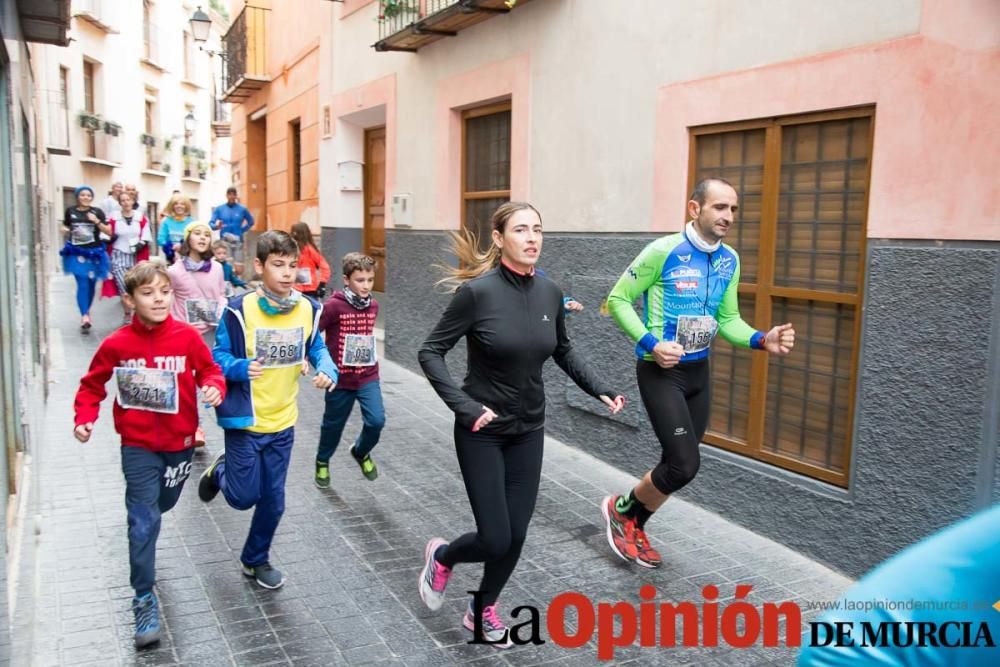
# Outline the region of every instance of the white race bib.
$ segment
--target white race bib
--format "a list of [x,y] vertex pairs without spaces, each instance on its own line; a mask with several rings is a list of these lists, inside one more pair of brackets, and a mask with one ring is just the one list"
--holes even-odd
[[303,326],[289,329],[276,329],[260,328],[255,330],[255,358],[262,361],[263,367],[286,367],[301,364],[304,358],[304,351],[305,339]]
[[215,300],[203,298],[192,298],[185,301],[186,321],[190,324],[205,324],[216,326],[219,318],[219,302]]
[[162,369],[115,367],[115,376],[118,393],[118,404],[125,409],[134,409],[167,414],[178,414],[178,371]]
[[702,315],[704,316],[681,316],[677,317],[676,336],[675,340],[684,348],[685,353],[700,352],[710,347],[718,328],[717,320],[712,316]]
[[377,362],[377,355],[375,339],[375,335],[363,335],[347,334],[345,338],[343,354],[341,362],[342,366],[352,366],[361,367],[374,366]]
[[308,284],[312,282],[311,269],[307,267],[297,269],[296,280],[296,284]]
[[94,233],[95,225],[90,222],[71,222],[70,241],[72,245],[85,245],[94,242]]

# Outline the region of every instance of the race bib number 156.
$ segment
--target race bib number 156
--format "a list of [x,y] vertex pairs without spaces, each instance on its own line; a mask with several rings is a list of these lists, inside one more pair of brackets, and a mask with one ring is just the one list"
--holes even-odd
[[261,360],[263,367],[286,367],[300,364],[304,357],[304,327],[299,327],[290,329],[268,329],[264,328],[255,330],[255,345],[256,359]]
[[717,332],[718,324],[713,316],[679,316],[677,319],[676,340],[684,349],[685,353],[699,352],[708,348]]

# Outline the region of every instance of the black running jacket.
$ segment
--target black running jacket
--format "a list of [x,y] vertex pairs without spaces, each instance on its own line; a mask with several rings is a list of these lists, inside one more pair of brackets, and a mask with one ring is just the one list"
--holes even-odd
[[[418,351],[419,363],[436,392],[455,414],[459,425],[470,429],[487,406],[498,416],[483,429],[483,433],[512,434],[530,432],[544,426],[545,401],[542,371],[544,362],[551,356],[570,378],[587,393],[597,398],[602,394],[614,399],[619,394],[611,389],[587,366],[581,353],[573,349],[566,332],[562,290],[544,276],[518,274],[502,264],[497,268],[466,282],[459,288],[437,324]],[[467,372],[461,389],[456,385],[446,366],[445,355],[464,335],[467,339],[468,359]]]

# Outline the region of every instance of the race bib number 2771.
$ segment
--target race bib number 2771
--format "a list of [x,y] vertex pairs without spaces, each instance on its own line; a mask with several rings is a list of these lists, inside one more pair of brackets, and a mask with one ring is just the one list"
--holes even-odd
[[164,369],[117,367],[114,372],[118,391],[118,402],[121,408],[143,410],[168,414],[178,414],[178,392],[177,371]]
[[286,367],[300,364],[304,357],[304,348],[305,340],[303,326],[289,329],[274,329],[260,328],[255,331],[255,355],[264,367]]

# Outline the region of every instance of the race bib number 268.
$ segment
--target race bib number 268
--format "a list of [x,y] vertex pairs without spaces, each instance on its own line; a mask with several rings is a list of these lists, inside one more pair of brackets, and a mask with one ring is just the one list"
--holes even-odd
[[255,345],[256,359],[261,360],[263,367],[286,367],[300,364],[304,357],[304,327],[298,327],[289,329],[269,329],[263,328],[255,330]]

